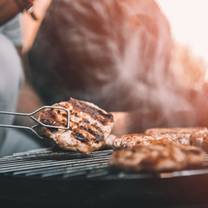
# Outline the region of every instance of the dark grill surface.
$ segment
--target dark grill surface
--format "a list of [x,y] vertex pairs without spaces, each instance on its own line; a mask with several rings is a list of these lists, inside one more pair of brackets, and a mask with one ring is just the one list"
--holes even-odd
[[110,169],[108,163],[112,154],[112,150],[104,150],[95,152],[89,155],[84,155],[79,153],[71,152],[67,152],[59,150],[55,150],[50,148],[44,148],[42,149],[34,150],[26,152],[14,154],[13,155],[0,158],[0,175],[13,176],[27,177],[48,178],[53,178],[72,179],[75,177],[81,178],[85,178],[116,179],[132,179],[136,178],[139,179],[156,177],[163,178],[170,178],[175,177],[197,175],[208,174],[207,162],[208,156],[206,156],[206,160],[203,167],[199,169],[194,170],[174,171],[176,172],[166,173],[151,174],[143,173],[137,174],[120,172]]
[[207,207],[208,200],[207,198],[208,192],[208,170],[206,160],[203,167],[195,170],[187,170],[168,173],[153,174],[141,173],[135,174],[116,171],[109,168],[108,163],[111,156],[112,150],[104,150],[95,152],[89,155],[83,155],[78,153],[68,152],[47,148],[20,153],[5,157],[0,158],[0,184],[2,188],[0,190],[0,202],[5,203],[11,207],[36,207],[93,207],[116,207],[125,208],[132,204],[137,204],[142,207],[180,207],[188,207],[195,204],[198,208],[200,203]]

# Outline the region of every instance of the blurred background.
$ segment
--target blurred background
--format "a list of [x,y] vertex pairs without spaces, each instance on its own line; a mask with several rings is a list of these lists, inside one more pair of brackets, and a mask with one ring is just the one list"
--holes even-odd
[[173,36],[177,41],[190,48],[189,49],[196,55],[203,58],[205,62],[208,58],[208,45],[207,41],[208,33],[208,29],[206,26],[206,20],[208,19],[208,15],[207,11],[208,3],[206,0],[167,0],[169,1],[163,0],[157,0],[158,3],[163,11],[167,17],[170,23]]
[[[157,90],[154,92],[148,84],[143,86],[135,85],[129,86],[131,77],[127,78],[129,83],[124,83],[128,89],[123,89],[125,95],[129,91],[135,91],[138,87],[138,92],[133,94],[129,99],[134,100],[134,104],[127,102],[126,105],[134,113],[129,117],[130,122],[129,126],[136,122],[141,129],[153,126],[162,126],[160,125],[175,126],[207,125],[207,108],[202,107],[207,101],[207,71],[208,49],[206,21],[208,15],[206,10],[208,3],[204,0],[168,0],[157,0],[156,2],[161,10],[161,14],[165,16],[154,20],[161,33],[157,41],[158,47],[164,47],[164,56],[170,53],[172,57],[168,58],[161,57],[161,60],[169,59],[170,63],[164,77],[157,76],[164,73],[160,69],[152,68],[152,72],[148,75],[155,83]],[[72,50],[71,52],[63,49],[68,47],[71,34],[70,27],[77,29],[70,21],[70,4],[68,10],[61,7],[64,5],[53,2],[52,6],[50,0],[36,0],[34,8],[39,20],[34,22],[28,14],[24,14],[22,18],[23,40],[23,53],[30,52],[30,68],[29,77],[32,77],[32,85],[40,96],[41,102],[50,104],[59,100],[66,99],[67,95],[73,96],[77,96],[76,92],[68,90],[74,86],[62,86],[63,80],[57,79],[62,76],[58,74],[51,75],[51,72],[58,71],[65,74],[65,77],[69,76],[63,66],[66,66],[70,68],[69,63],[62,58],[56,62],[55,60],[59,56],[64,57],[70,57],[70,53],[76,53]],[[93,93],[91,91],[88,96],[82,96],[78,97],[94,102],[111,111],[126,111],[126,106],[117,106],[115,99],[120,100],[114,95],[114,102],[115,108],[108,108],[113,104],[104,100],[94,99],[90,97]],[[50,90],[46,90],[47,86],[44,77],[49,76],[51,80],[55,79],[61,81],[55,86],[54,82],[48,83]],[[133,117],[143,117],[148,118],[138,124]],[[150,63],[155,67],[161,65],[160,58],[154,62]],[[148,15],[151,15],[152,1],[148,1],[151,7],[147,11]],[[49,64],[46,62],[55,54],[56,58]],[[128,72],[132,68],[127,61],[124,65],[127,64],[126,69]],[[22,99],[26,98],[25,93],[27,88],[24,87]],[[135,106],[141,110],[135,114]],[[51,46],[53,49],[46,56],[46,51],[50,50]],[[46,11],[50,8],[45,20],[44,18]],[[40,101],[34,96],[35,103],[36,104]],[[44,19],[44,23],[39,32],[40,25]],[[30,50],[34,42],[36,40],[35,45],[32,49],[32,53]],[[61,11],[66,12],[65,15],[60,15]],[[135,64],[147,64],[136,61]],[[23,109],[27,109],[29,105],[27,104]],[[73,81],[69,77],[67,82]],[[56,23],[53,28],[50,26],[54,23]],[[109,100],[113,98],[108,94]],[[55,65],[60,65],[58,70]],[[65,20],[65,26],[61,25]],[[167,33],[169,27],[171,33]],[[120,97],[125,96],[118,93]],[[155,15],[153,10],[152,18]],[[130,59],[134,59],[132,54]],[[74,67],[78,67],[76,62]],[[162,44],[167,46],[158,46]],[[20,103],[27,103],[27,99],[26,101]],[[65,8],[68,7],[66,2]],[[157,109],[154,113],[153,109]],[[38,32],[38,37],[35,36]],[[131,82],[136,84],[136,81]],[[154,96],[157,96],[157,101]],[[168,25],[166,26],[166,19]],[[54,86],[51,90],[52,84]],[[167,39],[171,37],[171,40]],[[54,68],[53,70],[48,68]],[[65,93],[66,88],[68,89]]]
[[[93,102],[108,111],[115,112],[116,124],[114,130],[117,134],[132,132],[138,132],[151,127],[196,126],[208,126],[208,73],[207,69],[208,51],[208,29],[205,24],[208,17],[206,10],[208,4],[206,0],[126,0],[86,1],[82,0],[72,1],[35,0],[34,5],[34,11],[38,19],[35,22],[27,12],[21,16],[22,39],[23,43],[21,53],[23,60],[25,79],[21,87],[16,111],[23,112],[30,112],[43,105],[49,105],[73,97]],[[26,121],[16,119],[16,123],[23,123]]]
[[[181,43],[187,47],[197,56],[203,58],[205,62],[208,57],[208,43],[206,42],[208,35],[208,27],[206,27],[206,20],[208,19],[208,15],[207,11],[208,3],[206,0],[182,0],[184,1],[178,0],[157,0],[158,4],[168,19],[171,27],[172,34],[175,40]],[[25,14],[22,19],[24,39],[24,51],[28,50],[30,48],[41,21],[47,9],[51,2],[51,0],[38,0],[35,3],[35,10],[40,19],[38,22],[34,22],[29,15]]]

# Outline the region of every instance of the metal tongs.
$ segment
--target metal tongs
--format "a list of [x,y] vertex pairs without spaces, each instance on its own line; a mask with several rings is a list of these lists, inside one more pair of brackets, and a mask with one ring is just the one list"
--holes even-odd
[[[6,124],[1,124],[0,122],[0,128],[9,128],[24,129],[32,131],[35,135],[42,139],[45,138],[39,134],[37,130],[37,127],[44,127],[48,128],[59,129],[68,130],[70,127],[70,112],[69,110],[62,107],[54,106],[43,106],[39,108],[31,113],[22,113],[14,112],[0,111],[0,115],[11,115],[15,116],[28,117],[36,123],[36,124],[32,126],[16,125],[10,124],[12,125]],[[67,121],[66,126],[61,126],[49,125],[45,124],[37,119],[35,116],[36,114],[40,113],[40,112],[45,109],[56,109],[61,110],[66,112],[66,117]]]

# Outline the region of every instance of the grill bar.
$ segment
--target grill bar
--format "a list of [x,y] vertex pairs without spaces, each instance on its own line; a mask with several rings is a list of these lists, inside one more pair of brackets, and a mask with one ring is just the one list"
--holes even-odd
[[[77,159],[72,160],[56,161],[51,160],[47,161],[42,161],[34,162],[33,161],[31,165],[31,161],[27,162],[24,162],[13,164],[12,165],[11,167],[10,164],[3,166],[0,169],[0,173],[16,171],[20,170],[33,169],[43,167],[54,167],[69,166],[71,167],[78,166],[80,167],[82,165],[86,166],[86,163],[92,163],[98,160],[99,161],[103,161],[103,159],[106,159],[106,157],[102,157],[102,159],[98,158],[97,160],[96,158],[90,159],[92,158],[88,159],[81,160]],[[107,160],[108,158],[109,160],[109,156],[107,156]]]
[[[15,174],[26,174],[33,173],[31,174],[37,173],[35,174],[40,174],[45,172],[54,171],[59,172],[57,171],[63,172],[61,171],[70,169],[70,171],[85,169],[89,168],[90,167],[95,165],[98,166],[103,163],[108,163],[108,159],[109,159],[108,157],[107,160],[100,159],[98,160],[83,161],[76,164],[75,163],[61,164],[55,164],[57,165],[50,164],[47,166],[34,166],[27,168],[29,167],[23,168],[21,167],[15,170],[10,170],[6,170],[6,172],[13,172],[15,171]],[[85,162],[89,162],[89,164],[84,164]],[[57,169],[58,167],[58,171]]]
[[[54,163],[54,166],[57,162],[58,164],[67,163],[71,161],[77,162],[82,162],[84,160],[93,160],[97,158],[102,158],[109,157],[109,154],[102,154],[104,155],[99,155],[99,157],[95,156],[92,156],[84,158],[65,159],[59,160],[54,159],[54,160],[50,158],[51,159],[44,159],[46,160],[41,159],[33,158],[29,160],[13,161],[12,161],[8,163],[0,164],[1,168],[2,169],[6,168],[10,168],[19,166],[23,166],[26,167],[28,165],[40,165],[38,164],[45,165],[52,163]],[[0,171],[1,173],[1,169]]]

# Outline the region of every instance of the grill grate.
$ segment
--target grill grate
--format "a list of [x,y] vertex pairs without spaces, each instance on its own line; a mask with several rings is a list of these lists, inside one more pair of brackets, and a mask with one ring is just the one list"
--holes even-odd
[[208,155],[205,156],[204,166],[200,169],[195,170],[191,170],[177,171],[169,173],[147,174],[148,173],[132,174],[121,172],[112,172],[108,167],[108,163],[112,153],[112,150],[104,150],[95,152],[89,155],[85,155],[78,153],[61,151],[50,148],[41,148],[43,149],[34,150],[26,152],[13,154],[13,155],[0,158],[0,176],[16,176],[46,178],[71,178],[75,177],[94,178],[103,178],[107,179],[120,178],[145,178],[154,177],[167,178],[174,177],[195,175],[208,174]]
[[75,176],[79,176],[92,177],[100,176],[107,173],[108,162],[111,154],[113,150],[106,150],[95,152],[89,155],[85,155],[78,153],[58,151],[55,151],[49,148],[42,148],[44,149],[35,150],[22,153],[13,154],[12,156],[7,156],[0,159],[0,174],[3,175],[28,176],[36,176],[45,178],[48,177],[61,177],[65,178]]

